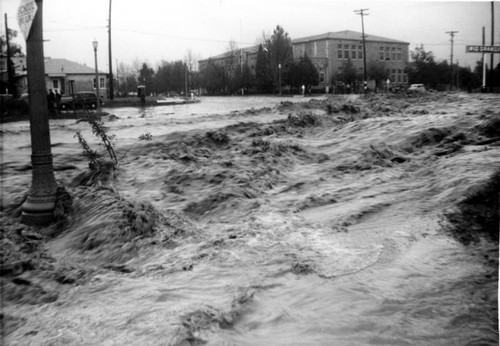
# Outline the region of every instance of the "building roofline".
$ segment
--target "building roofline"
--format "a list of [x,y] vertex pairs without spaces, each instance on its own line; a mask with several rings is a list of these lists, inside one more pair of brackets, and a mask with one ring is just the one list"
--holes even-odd
[[201,59],[197,61],[200,62],[205,62],[211,60],[215,60],[227,58],[231,53],[238,53],[240,50],[246,53],[246,54],[250,54],[257,53],[259,48],[259,45],[255,45],[257,46],[252,46],[243,48],[239,48],[232,51],[227,52],[214,56],[205,59]]
[[[292,45],[295,44],[304,43],[314,41],[335,39],[340,40],[362,40],[362,33],[354,31],[348,30],[333,32],[329,32],[322,34],[310,36],[294,39],[292,41]],[[396,43],[409,45],[411,43],[407,42],[364,33],[365,34],[365,41],[368,42]]]

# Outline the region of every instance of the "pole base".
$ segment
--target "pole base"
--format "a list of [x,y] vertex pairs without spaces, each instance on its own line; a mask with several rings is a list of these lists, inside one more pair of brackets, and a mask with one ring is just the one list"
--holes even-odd
[[23,211],[22,213],[21,222],[22,224],[30,226],[46,226],[50,225],[53,221],[53,214],[52,212],[40,213],[32,213]]
[[56,194],[48,196],[35,196],[29,195],[26,201],[22,207],[22,212],[21,223],[26,225],[39,226],[46,226],[52,223],[53,219],[53,212],[55,208]]

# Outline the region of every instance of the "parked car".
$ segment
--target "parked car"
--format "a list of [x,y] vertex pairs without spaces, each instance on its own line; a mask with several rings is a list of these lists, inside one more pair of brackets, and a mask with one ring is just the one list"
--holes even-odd
[[[74,101],[75,108],[92,109],[96,108],[97,104],[97,95],[93,92],[79,92],[71,96],[63,96],[60,101],[59,108],[63,110],[68,109],[73,109],[73,103]],[[100,101],[101,106],[103,104],[102,99]]]
[[407,90],[408,93],[421,93],[426,92],[426,90],[424,84],[411,84],[409,88]]

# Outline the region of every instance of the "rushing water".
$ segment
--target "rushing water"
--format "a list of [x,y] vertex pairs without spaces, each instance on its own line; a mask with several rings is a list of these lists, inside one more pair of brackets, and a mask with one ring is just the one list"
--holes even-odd
[[[498,345],[497,305],[498,247],[485,241],[467,247],[440,231],[441,213],[465,194],[470,186],[481,183],[498,164],[499,147],[481,151],[468,146],[460,154],[440,159],[428,155],[426,149],[416,150],[408,161],[399,165],[377,165],[370,169],[339,170],[361,158],[364,164],[380,158],[381,152],[401,146],[421,130],[432,127],[471,125],[461,115],[479,104],[472,98],[420,116],[397,115],[354,122],[341,127],[325,127],[312,134],[273,135],[283,151],[270,159],[263,155],[257,160],[246,154],[247,144],[256,147],[255,137],[237,129],[245,123],[263,124],[288,117],[289,112],[273,108],[281,101],[309,101],[296,98],[204,98],[200,104],[107,110],[119,118],[105,122],[117,136],[117,148],[128,153],[123,159],[114,186],[124,198],[150,201],[160,212],[174,211],[192,216],[193,232],[175,240],[175,246],[148,248],[126,263],[134,272],[124,273],[97,269],[88,282],[62,290],[56,304],[7,306],[7,313],[25,318],[24,325],[7,337],[8,345],[97,345],[162,345],[166,344],[255,345]],[[27,186],[30,172],[22,169],[29,157],[29,126],[25,121],[3,125],[4,189],[11,196]],[[70,120],[50,121],[55,167],[63,167],[79,149],[73,136],[78,129],[91,138],[86,124]],[[192,162],[175,162],[162,145],[174,146],[178,137],[190,139],[213,129],[225,129],[232,141],[226,148],[191,148],[186,152],[197,159]],[[71,262],[75,252],[66,248],[72,235],[65,234],[48,245],[58,260]],[[73,231],[104,227],[108,202],[96,205],[92,213],[103,216]],[[152,143],[135,145],[138,135],[149,132],[154,136]],[[74,171],[61,170],[55,173],[63,181],[68,181]],[[84,169],[85,160],[72,160],[74,168]],[[91,262],[87,265],[99,267],[102,263]],[[171,187],[178,177],[178,188]]]

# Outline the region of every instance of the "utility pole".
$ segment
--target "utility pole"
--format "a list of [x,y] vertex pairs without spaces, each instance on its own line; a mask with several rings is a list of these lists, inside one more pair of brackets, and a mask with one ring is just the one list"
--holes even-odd
[[96,111],[98,115],[101,113],[100,96],[100,82],[98,72],[97,50],[98,48],[98,41],[94,39],[92,43],[94,51],[95,63],[95,70],[96,90],[97,101],[96,106]]
[[51,148],[47,94],[45,80],[43,41],[43,0],[36,0],[37,9],[28,35],[26,39],[29,103],[32,156],[32,184],[25,202],[22,207],[22,223],[29,225],[35,225],[40,226],[50,224],[53,218],[53,211],[55,206],[57,186],[55,181]]
[[[493,82],[494,76],[494,55],[492,52],[490,55],[490,92],[493,92],[493,88],[494,80]],[[491,45],[494,46],[494,1],[491,1]]]
[[5,20],[5,24],[7,56],[7,75],[8,79],[7,90],[8,88],[7,94],[11,94],[15,97],[17,97],[17,91],[15,87],[14,86],[14,71],[11,56],[10,44],[8,24],[7,13],[4,14]]
[[117,84],[117,92],[119,96],[120,91],[120,87],[119,89],[120,85],[119,79],[118,66],[119,66],[118,63],[118,59],[116,59],[116,66],[117,72],[116,70]]
[[[486,92],[486,67],[485,54],[483,51],[482,56],[482,63],[483,67],[482,76],[482,85],[481,90],[483,93]],[[484,48],[485,44],[485,28],[483,25],[482,30],[482,45]]]
[[453,51],[454,35],[459,32],[457,31],[450,31],[446,32],[446,33],[450,34],[451,38],[450,39],[451,43],[451,47],[450,64],[451,75],[450,84],[450,91],[454,90],[453,89],[453,75],[454,77],[453,69]]
[[109,70],[109,89],[110,93],[109,97],[112,101],[114,97],[114,83],[113,79],[112,58],[112,54],[111,33],[111,18],[112,0],[109,0],[109,5],[108,34],[108,42]]
[[184,64],[185,68],[185,97],[187,100],[188,96],[188,68],[187,63]]
[[366,50],[365,39],[364,26],[364,22],[363,17],[368,14],[364,12],[370,10],[368,9],[361,9],[359,10],[355,10],[354,12],[359,15],[361,16],[362,30],[362,34],[363,54],[363,63],[364,69],[363,67],[364,75],[364,83],[363,81],[365,95],[366,95],[368,90],[367,85],[367,78],[366,57]]

